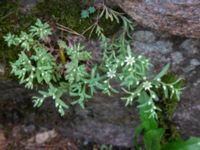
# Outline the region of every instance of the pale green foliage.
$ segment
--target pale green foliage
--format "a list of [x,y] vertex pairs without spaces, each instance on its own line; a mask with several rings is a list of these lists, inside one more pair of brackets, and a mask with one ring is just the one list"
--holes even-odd
[[81,18],[88,18],[89,16],[89,12],[86,10],[82,10],[81,14]]
[[16,43],[15,38],[16,40],[15,35],[13,35],[10,33],[8,33],[4,38],[4,39],[7,43],[9,47],[12,45],[16,45]]
[[[133,24],[131,20],[126,17],[125,17],[123,13],[120,13],[110,8],[104,4],[101,5],[103,6],[97,9],[100,9],[100,11],[97,15],[95,20],[96,20],[92,25],[85,30],[82,34],[84,34],[89,31],[90,31],[89,37],[91,36],[94,31],[98,36],[101,41],[105,41],[106,39],[103,28],[101,27],[99,23],[101,18],[105,18],[108,19],[113,22],[114,21],[116,21],[118,23],[122,23],[123,25],[123,33],[121,34],[127,34],[129,37],[129,31],[133,30],[134,25]],[[91,12],[90,7],[87,12],[87,10],[83,10],[81,16],[82,14],[82,18],[88,18],[89,16],[89,9]]]
[[100,145],[100,146],[99,150],[112,150],[112,145],[107,145],[104,144]]
[[[62,57],[68,58],[59,64],[55,57],[46,49],[48,49],[43,42],[48,36],[52,34],[49,26],[47,23],[43,23],[38,19],[35,25],[31,26],[29,32],[21,32],[19,36],[8,33],[4,38],[8,45],[9,46],[20,46],[22,50],[17,61],[11,63],[12,70],[11,72],[19,79],[21,84],[25,84],[25,87],[33,89],[35,85],[44,85],[48,88],[39,91],[39,96],[33,96],[34,107],[40,107],[47,98],[51,97],[55,102],[55,106],[62,117],[65,113],[65,109],[69,109],[70,105],[78,104],[84,109],[85,102],[90,98],[92,98],[97,91],[110,95],[119,91],[127,94],[121,98],[125,103],[126,106],[131,105],[136,101],[138,102],[138,106],[141,123],[135,130],[135,149],[140,150],[144,148],[147,150],[166,150],[170,149],[175,150],[198,150],[200,141],[199,138],[190,138],[189,140],[185,141],[180,140],[165,144],[160,144],[164,135],[165,130],[159,126],[157,118],[157,111],[163,111],[157,106],[157,102],[163,99],[175,99],[180,100],[180,95],[182,90],[181,79],[174,79],[169,82],[164,82],[163,78],[167,73],[169,69],[169,65],[166,65],[156,76],[149,73],[151,64],[149,60],[143,56],[135,54],[131,47],[129,42],[126,37],[129,36],[129,31],[133,29],[133,25],[131,21],[122,14],[103,5],[102,9],[97,17],[97,21],[87,29],[84,33],[90,30],[98,35],[100,41],[102,52],[102,59],[101,63],[93,63],[93,66],[89,68],[86,62],[91,61],[92,57],[91,53],[85,49],[85,48],[81,43],[77,43],[71,47],[68,47],[64,40],[58,40],[57,43],[58,47],[63,51]],[[102,16],[118,23],[122,22],[123,26],[123,30],[120,36],[111,40],[106,37],[103,33],[103,29],[99,26],[98,21]],[[82,11],[82,18],[86,18],[97,10],[93,7],[90,7],[86,10]],[[139,147],[137,140],[142,131],[144,136],[143,141],[143,146]],[[101,145],[99,150],[112,150],[112,146]],[[66,93],[70,96],[70,100],[64,102],[62,97]],[[118,82],[120,86],[116,90],[111,83],[114,81]],[[163,93],[161,98],[159,93]],[[64,71],[59,69],[63,69],[64,66]]]
[[[154,103],[159,100],[159,98],[154,90],[157,88],[162,88],[164,93],[165,98],[173,97],[175,95],[177,99],[180,99],[180,93],[182,89],[175,86],[173,86],[177,84],[182,80],[180,79],[172,83],[164,83],[161,79],[167,72],[169,68],[169,65],[166,65],[160,73],[154,78],[149,78],[149,71],[151,65],[148,59],[140,55],[139,56],[135,55],[128,42],[123,40],[125,39],[121,37],[116,40],[115,44],[108,46],[104,47],[105,50],[103,63],[102,65],[107,73],[108,78],[106,82],[108,82],[112,79],[117,80],[120,84],[122,90],[128,95],[121,99],[124,100],[126,106],[133,104],[134,101],[139,99],[145,95],[145,103],[140,104],[138,107],[148,106],[148,109],[144,110],[150,115],[148,117],[157,118],[157,114],[156,111],[161,111]],[[105,40],[104,43],[105,45]]]
[[39,97],[34,96],[33,98],[34,106],[36,107],[40,107],[46,98],[51,97],[55,100],[55,106],[58,110],[58,112],[59,112],[61,116],[63,116],[65,112],[64,113],[64,109],[68,109],[70,107],[64,103],[61,98],[64,92],[65,92],[63,88],[61,87],[63,86],[57,87],[55,87],[51,84],[49,84],[49,86],[48,91],[39,91],[39,93],[43,96]]
[[96,12],[96,11],[95,7],[91,6],[86,9],[81,11],[81,18],[86,19],[84,18],[89,18],[90,15]]
[[37,21],[34,26],[31,26],[30,31],[32,33],[34,33],[32,34],[36,36],[40,39],[43,39],[49,35],[51,35],[51,31],[50,26],[46,23],[42,23],[40,19],[37,19]]
[[[111,82],[115,80],[120,84],[121,90],[127,94],[122,98],[125,102],[126,106],[133,104],[133,102],[145,97],[143,103],[139,103],[139,108],[145,107],[145,113],[147,113],[150,118],[157,118],[157,114],[156,111],[160,110],[155,103],[159,98],[154,90],[154,89],[162,87],[166,98],[176,96],[178,100],[181,89],[176,88],[176,84],[181,80],[176,81],[173,83],[164,83],[161,79],[167,72],[169,67],[168,65],[154,78],[149,78],[149,69],[151,65],[148,59],[142,56],[135,55],[126,37],[128,34],[129,30],[132,30],[133,26],[130,20],[125,17],[121,14],[105,6],[104,6],[100,15],[100,17],[104,16],[112,21],[123,21],[123,31],[120,36],[113,40],[112,42],[104,35],[100,26],[96,25],[96,32],[98,35],[101,43],[102,53],[102,62],[99,64],[94,64],[90,69],[86,64],[92,57],[90,52],[86,50],[82,44],[78,43],[69,48],[65,42],[66,41],[58,40],[57,43],[60,49],[64,50],[64,54],[67,60],[63,65],[65,70],[64,72],[60,71],[60,65],[53,55],[47,51],[47,47],[42,43],[42,39],[44,39],[51,35],[51,30],[47,23],[43,23],[38,19],[35,25],[31,26],[29,33],[21,32],[20,36],[13,35],[9,33],[8,35],[4,37],[9,46],[13,45],[22,47],[23,49],[19,55],[19,59],[15,62],[11,63],[12,69],[12,73],[19,78],[20,83],[24,83],[27,88],[33,88],[35,84],[46,85],[49,90],[39,91],[40,95],[33,97],[34,106],[40,107],[47,97],[52,97],[55,101],[55,105],[61,115],[64,115],[64,109],[68,109],[70,105],[79,104],[83,109],[86,100],[93,97],[95,93],[99,90],[104,93],[110,95],[119,91],[112,87]],[[66,103],[62,101],[62,95],[67,92],[73,98]]]
[[46,38],[50,33],[51,35],[50,29],[48,24],[44,23],[44,24],[39,20],[38,19],[35,25],[36,26],[32,26],[28,33],[24,32],[21,32],[19,36],[13,35],[9,33],[8,35],[4,37],[8,44],[8,46],[14,45],[17,46],[21,46],[23,49],[19,55],[19,59],[12,63],[11,64],[12,69],[11,73],[12,73],[16,76],[17,76],[20,81],[21,84],[25,84],[25,87],[32,89],[33,89],[35,83],[36,84],[47,84],[49,88],[48,93],[44,92],[40,92],[41,95],[43,95],[42,98],[38,98],[34,97],[34,102],[35,102],[34,106],[40,106],[45,98],[52,95],[56,102],[56,106],[57,106],[60,113],[64,115],[63,107],[67,108],[62,101],[58,99],[64,94],[60,94],[62,90],[58,92],[56,92],[57,88],[53,87],[52,84],[53,83],[59,80],[59,76],[56,71],[58,69],[55,58],[48,52],[43,44],[39,43],[38,38],[41,39]]
[[200,148],[200,138],[194,137],[190,137],[189,139],[185,141],[181,140],[176,141],[171,143],[166,144],[162,150],[199,150]]

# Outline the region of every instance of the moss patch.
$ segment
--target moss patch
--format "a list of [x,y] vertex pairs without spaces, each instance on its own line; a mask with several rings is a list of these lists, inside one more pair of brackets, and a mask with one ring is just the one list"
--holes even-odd
[[[81,19],[81,12],[84,8],[84,4],[82,4],[80,0],[45,0],[39,3],[30,11],[25,13],[21,11],[20,0],[14,2],[10,2],[5,0],[0,2],[0,58],[0,63],[6,64],[7,67],[11,61],[15,61],[20,50],[19,48],[15,47],[10,47],[12,48],[7,47],[7,43],[4,41],[3,36],[9,32],[14,33],[18,33],[23,30],[23,31],[27,29],[31,24],[35,23],[36,18],[40,18],[43,20],[56,22],[68,27],[80,33],[81,33],[94,23],[95,14],[89,18],[85,19]],[[120,25],[114,22],[112,22],[104,18],[100,20],[100,25],[104,28],[104,32],[107,36],[115,33],[118,29]],[[5,75],[9,77],[9,72]],[[8,67],[7,71],[11,69]],[[90,34],[88,33],[86,36]]]
[[10,70],[9,66],[9,62],[13,61],[17,59],[17,56],[20,50],[19,48],[15,47],[8,47],[6,42],[4,41],[3,36],[4,36],[9,32],[14,33],[18,33],[22,30],[26,30],[26,28],[32,24],[35,17],[28,13],[26,14],[22,13],[20,6],[20,1],[11,2],[7,1],[1,1],[0,4],[0,47],[0,63],[4,63],[2,64],[6,65],[6,72],[3,78],[3,79],[10,78],[10,73],[9,75]]
[[[170,99],[161,99],[158,103],[159,108],[163,111],[161,111],[158,112],[159,124],[160,127],[164,128],[166,132],[162,142],[165,143],[175,140],[180,138],[180,135],[172,121],[172,117],[174,112],[175,112],[178,102],[178,101],[175,96]],[[177,78],[174,74],[170,73],[166,75],[162,78],[162,79],[163,82],[167,83],[171,83],[177,80]],[[182,81],[176,85],[176,88],[181,88],[185,85],[184,81]],[[161,90],[158,89],[157,94],[158,92],[159,97],[163,97],[164,93],[160,92]],[[169,94],[171,94],[170,92]]]
[[[50,18],[59,23],[74,30],[79,33],[83,33],[89,27],[94,23],[96,17],[96,13],[85,19],[81,18],[81,11],[84,9],[85,5],[79,0],[45,0],[42,2],[38,3],[38,4],[35,9],[35,13],[39,16],[45,18]],[[99,21],[101,26],[104,30],[104,33],[108,36],[114,34],[119,28],[120,25],[115,22],[112,22],[104,18],[103,18]],[[90,34],[89,33],[85,35],[87,36]]]

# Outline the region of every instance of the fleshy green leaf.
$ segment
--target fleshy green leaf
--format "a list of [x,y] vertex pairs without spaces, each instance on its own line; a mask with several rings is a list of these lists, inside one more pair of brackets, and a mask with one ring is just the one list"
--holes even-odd
[[[161,150],[161,140],[164,133],[164,129],[160,128],[158,128],[156,129],[150,130],[145,133],[144,136],[144,142],[146,150]],[[167,149],[170,150],[172,149]]]
[[81,18],[83,18],[84,19],[89,17],[89,12],[86,10],[82,10],[81,14]]
[[191,138],[185,141],[181,140],[167,144],[161,149],[163,150],[200,150],[200,138],[195,137],[191,137]]
[[95,13],[96,10],[95,7],[91,6],[88,8],[88,11],[90,14]]
[[158,75],[156,75],[155,79],[154,77],[155,81],[157,79],[159,79],[165,75],[169,69],[170,65],[168,64],[165,66],[164,67]]

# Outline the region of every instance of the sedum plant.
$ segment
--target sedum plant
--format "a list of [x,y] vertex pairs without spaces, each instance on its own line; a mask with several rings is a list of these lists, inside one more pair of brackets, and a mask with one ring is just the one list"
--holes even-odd
[[[111,41],[101,32],[97,26],[96,31],[100,39],[102,51],[102,61],[99,63],[93,63],[92,67],[87,64],[93,59],[91,53],[80,43],[76,43],[72,46],[67,45],[67,43],[61,39],[57,41],[57,46],[54,46],[53,52],[45,41],[50,38],[52,31],[50,27],[47,23],[43,23],[38,19],[35,24],[36,25],[31,26],[28,32],[21,32],[20,35],[14,35],[9,33],[4,37],[9,46],[18,46],[22,48],[17,61],[11,63],[12,70],[11,72],[19,79],[20,83],[25,85],[26,88],[32,89],[38,85],[44,86],[46,90],[39,90],[40,96],[33,96],[34,107],[40,107],[47,97],[52,97],[55,102],[55,106],[63,117],[66,108],[67,110],[72,105],[79,104],[83,109],[85,103],[88,99],[93,97],[96,92],[99,91],[109,95],[116,93],[120,90],[125,92],[126,96],[120,98],[125,101],[125,106],[132,105],[135,101],[139,101],[145,95],[144,103],[139,103],[138,107],[147,107],[146,113],[148,113],[150,118],[157,118],[157,113],[155,113],[161,109],[155,104],[159,99],[155,89],[160,88],[162,89],[166,98],[176,96],[178,100],[180,97],[181,88],[176,88],[176,84],[180,82],[180,78],[172,83],[164,83],[161,79],[167,72],[170,65],[166,65],[160,73],[154,77],[149,76],[149,70],[151,65],[149,60],[143,56],[134,53],[126,37],[128,31],[133,28],[129,20],[123,16],[122,18],[117,16],[121,14],[112,15],[113,11],[110,16],[110,19],[117,18],[117,21],[122,20],[124,29],[120,36]],[[64,93],[68,93],[74,99],[67,102],[63,101],[62,97]],[[114,80],[120,84],[120,89],[115,89],[111,84]],[[101,14],[108,14],[109,9],[104,8]]]
[[[53,32],[49,25],[38,19],[34,25],[26,32],[22,32],[18,35],[8,33],[4,38],[8,45],[19,47],[22,49],[16,61],[10,63],[12,68],[11,73],[15,75],[19,80],[20,84],[24,84],[27,89],[34,89],[40,86],[39,95],[33,97],[34,107],[40,107],[49,96],[54,100],[56,108],[62,117],[65,113],[65,109],[69,109],[71,105],[80,105],[83,109],[87,100],[93,97],[97,91],[109,95],[124,91],[125,95],[121,98],[127,107],[135,102],[138,104],[139,114],[141,122],[135,130],[134,139],[135,149],[140,150],[144,149],[147,150],[193,150],[199,149],[200,139],[193,137],[186,141],[180,139],[167,143],[161,143],[165,133],[165,128],[160,127],[158,112],[163,110],[158,107],[158,103],[164,99],[173,100],[173,99],[180,100],[180,95],[183,88],[181,85],[182,79],[175,78],[167,82],[163,79],[169,70],[169,64],[163,67],[161,71],[156,74],[150,73],[151,64],[149,59],[143,56],[135,54],[131,47],[128,39],[129,35],[129,31],[133,29],[133,25],[131,21],[122,14],[109,8],[103,3],[101,7],[96,8],[92,6],[81,12],[82,19],[87,18],[97,11],[97,16],[95,22],[81,34],[90,31],[90,35],[94,31],[98,36],[102,50],[101,55],[101,62],[95,62],[91,52],[85,48],[83,43],[76,43],[73,45],[61,39],[54,41],[53,45],[50,43]],[[104,35],[103,29],[99,24],[99,19],[103,17],[122,24],[122,31],[119,37],[116,37],[111,40]],[[137,139],[143,132],[143,146],[139,145]],[[66,92],[72,99],[65,102],[64,96]],[[112,147],[103,146],[99,149],[112,149]],[[112,82],[117,82],[119,87],[115,88]]]

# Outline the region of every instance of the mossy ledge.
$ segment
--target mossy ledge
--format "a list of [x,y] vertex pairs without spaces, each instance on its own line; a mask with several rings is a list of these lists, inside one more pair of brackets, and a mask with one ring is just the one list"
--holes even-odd
[[[63,25],[70,28],[79,33],[82,33],[91,26],[94,22],[96,18],[97,13],[95,13],[88,18],[85,19],[81,18],[81,12],[82,10],[87,8],[89,4],[86,4],[79,0],[44,0],[37,4],[37,5],[35,9],[34,8],[34,13],[41,18],[41,17],[45,18],[49,18],[49,17],[54,20],[54,21]],[[99,25],[103,28],[104,32],[105,35],[110,36],[115,33],[116,33],[120,26],[120,24],[116,23],[104,18],[103,18],[99,20]],[[89,33],[88,31],[86,35],[84,36],[88,37]],[[90,6],[94,5],[92,2]],[[94,35],[91,37],[95,37]]]
[[[70,28],[79,33],[81,33],[87,29],[94,22],[95,14],[89,18],[85,19],[81,19],[81,11],[86,6],[79,0],[44,0],[40,2],[34,7],[30,10],[25,12],[23,11],[22,6],[20,0],[13,2],[11,2],[4,0],[0,2],[0,40],[0,63],[6,65],[6,73],[2,76],[0,78],[4,79],[9,78],[7,79],[14,78],[9,74],[10,70],[9,63],[17,59],[17,56],[20,50],[19,48],[7,47],[6,43],[2,37],[9,32],[14,33],[18,33],[21,31],[26,31],[27,28],[34,23],[37,18],[39,18],[45,21],[52,21],[61,24]],[[112,35],[112,34],[116,33],[120,26],[121,25],[105,19],[105,18],[100,20],[100,26],[104,29],[104,33],[108,36]],[[85,36],[87,37],[89,35],[89,31]],[[94,37],[96,36],[91,36]]]

